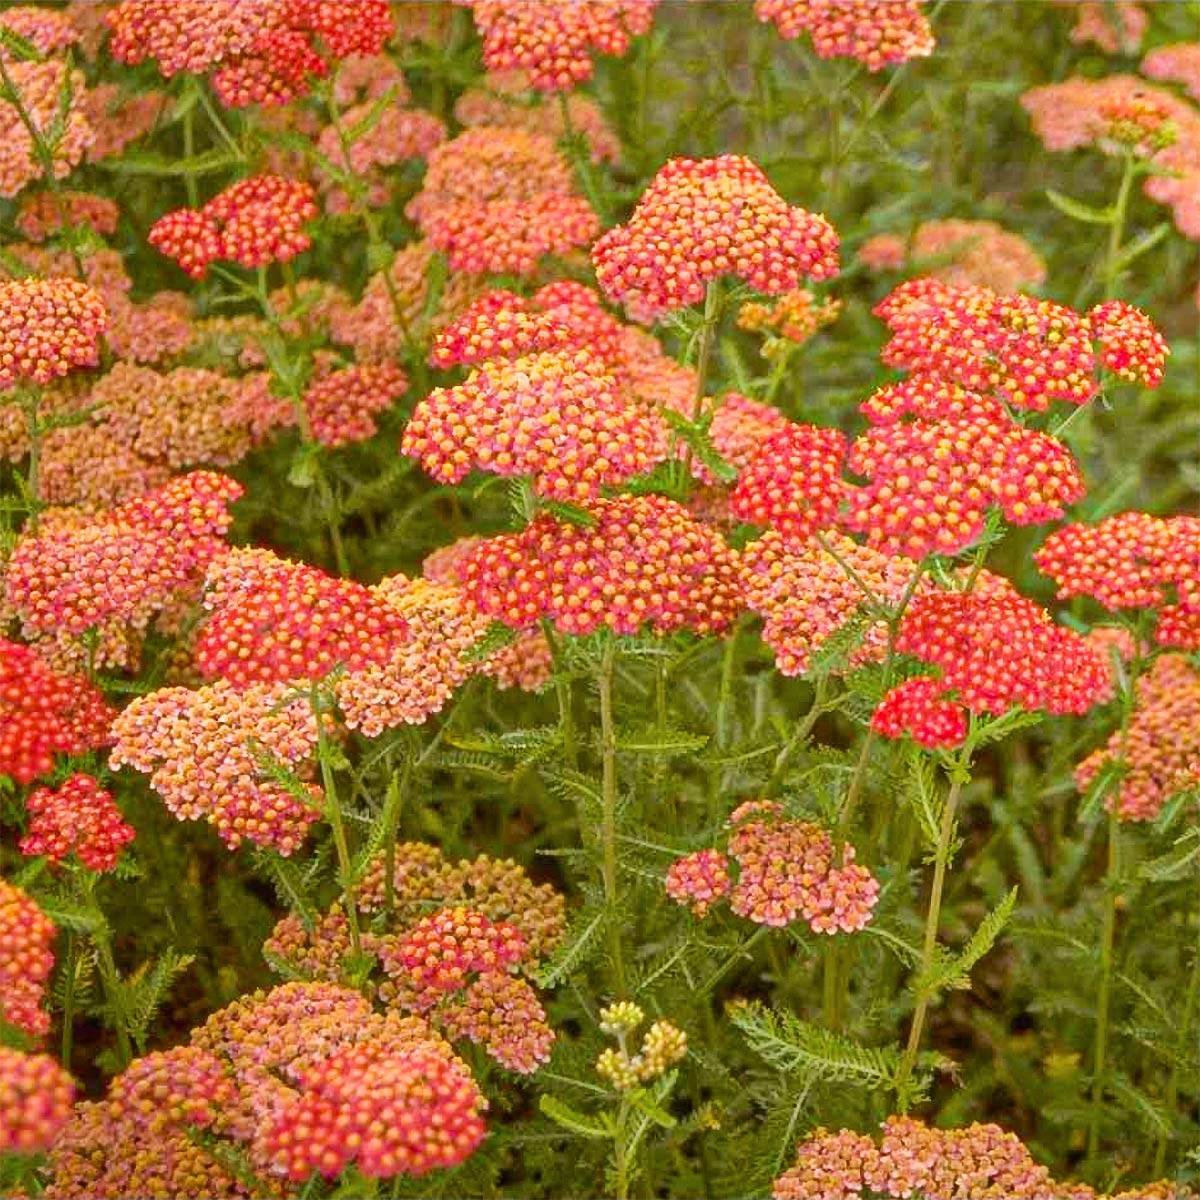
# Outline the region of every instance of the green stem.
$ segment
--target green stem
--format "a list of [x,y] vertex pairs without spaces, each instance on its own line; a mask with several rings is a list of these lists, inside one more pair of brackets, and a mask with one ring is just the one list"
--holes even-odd
[[62,1015],[61,1060],[64,1070],[70,1071],[73,1052],[73,1027],[75,1011],[76,970],[77,958],[76,936],[73,931],[68,930],[64,966],[64,993]]
[[394,912],[395,892],[395,858],[397,837],[404,797],[412,770],[412,760],[406,757],[402,770],[389,790],[384,805],[383,822],[385,830],[384,857],[384,895],[385,909],[389,917]]
[[603,818],[602,837],[603,859],[602,872],[615,980],[618,992],[623,996],[626,990],[620,926],[617,916],[618,902],[618,887],[616,837],[617,786],[616,757],[617,744],[613,705],[613,690],[617,643],[611,636],[604,648],[598,683],[600,707],[602,770],[602,800]]
[[360,939],[356,890],[352,881],[353,871],[339,799],[329,751],[328,736],[324,726],[326,706],[315,686],[310,693],[310,700],[317,723],[318,755],[325,793],[325,812],[332,830],[338,861],[343,906],[346,912],[353,954],[360,954]]
[[629,1101],[622,1097],[613,1132],[614,1142],[615,1191],[616,1200],[628,1200],[629,1192],[629,1176],[626,1143],[626,1126],[629,1114]]
[[1132,184],[1135,175],[1136,159],[1131,150],[1125,150],[1122,176],[1113,210],[1113,218],[1109,233],[1109,239],[1104,268],[1104,300],[1115,299],[1117,281],[1119,272],[1119,262]]
[[696,382],[691,415],[692,421],[698,421],[703,414],[707,379],[716,333],[720,323],[723,304],[723,295],[719,279],[713,279],[706,284],[705,300],[696,367]]
[[29,531],[36,534],[42,503],[40,492],[40,470],[42,442],[45,430],[40,418],[40,397],[36,389],[22,389],[18,402],[25,417],[26,431],[30,445],[29,462],[27,481],[29,509]]
[[775,796],[782,785],[791,756],[797,746],[807,738],[820,715],[825,711],[825,696],[830,676],[822,676],[817,680],[812,704],[803,721],[798,722],[792,734],[781,748],[775,759],[771,774],[764,788],[763,795],[768,798]]
[[578,766],[578,757],[575,734],[570,681],[565,674],[565,665],[561,642],[552,623],[547,617],[540,623],[550,649],[552,665],[555,678],[555,689],[559,712],[560,728],[563,744],[564,760],[569,769],[576,770]]
[[909,1086],[918,1055],[931,996],[926,982],[932,971],[935,956],[945,880],[950,860],[956,813],[967,766],[955,771],[950,790],[944,805],[935,857],[935,868],[929,904],[926,915],[922,953],[917,978],[917,999],[907,1042],[897,1073],[895,1087],[901,1113],[907,1112],[909,1104]]
[[[133,1049],[126,1023],[126,1014],[120,995],[119,978],[112,952],[109,930],[102,918],[92,936],[96,957],[96,962],[107,1007],[112,1015],[120,1060],[120,1070],[126,1068],[133,1059]],[[87,904],[91,907],[96,907],[93,892],[96,877],[89,873],[86,878],[85,892]]]
[[747,941],[735,949],[725,960],[708,978],[701,987],[701,995],[708,995],[719,982],[738,961],[748,956],[752,948],[764,939],[769,930],[768,926],[761,926]]
[[722,667],[719,687],[717,711],[715,725],[716,745],[720,748],[727,746],[732,702],[734,672],[740,623],[735,623],[726,637],[722,655]]
[[[194,129],[194,105],[189,104],[183,116],[183,139],[185,160],[190,162],[194,155],[195,150]],[[185,185],[189,207],[194,209],[199,207],[199,197],[197,180],[195,175],[189,172],[185,176]],[[196,87],[201,86],[192,75],[188,77]]]

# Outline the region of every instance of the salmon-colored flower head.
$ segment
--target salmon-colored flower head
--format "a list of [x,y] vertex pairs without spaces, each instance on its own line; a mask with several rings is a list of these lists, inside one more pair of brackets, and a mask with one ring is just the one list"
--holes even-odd
[[1182,84],[1193,98],[1200,101],[1200,41],[1185,43],[1177,43],[1158,47],[1145,56],[1141,66],[1141,73],[1150,79],[1176,81]]
[[311,803],[270,778],[268,769],[272,764],[303,774],[309,770],[318,740],[317,719],[310,705],[285,684],[253,684],[241,689],[223,680],[201,689],[165,688],[137,698],[112,722],[112,768],[128,765],[150,777],[150,783],[178,820],[206,819],[232,849],[246,839],[288,855],[301,844],[310,825],[320,816],[321,791],[315,784],[306,784]]
[[110,724],[115,714],[98,690],[82,675],[60,674],[50,668],[31,647],[0,638],[0,777],[6,776],[25,786],[54,769],[56,755],[74,755],[105,745]]
[[[1070,39],[1078,45],[1094,44],[1106,53],[1114,55],[1120,53],[1130,55],[1138,50],[1149,22],[1149,16],[1138,0],[1080,0],[1074,6],[1076,17]],[[1155,78],[1152,72],[1145,70],[1145,63],[1142,68],[1148,77]]]
[[1075,782],[1081,793],[1085,793],[1102,769],[1114,764],[1124,766],[1119,783],[1106,800],[1122,820],[1146,821],[1155,819],[1171,796],[1200,784],[1200,675],[1183,655],[1169,654],[1160,656],[1137,682],[1135,704],[1127,734],[1115,730],[1106,744],[1089,755],[1075,769]]
[[162,253],[175,260],[184,271],[196,278],[204,278],[211,263],[224,258],[249,269],[289,260],[312,245],[304,226],[318,214],[312,184],[265,174],[244,179],[225,189],[200,209],[181,209],[167,214],[152,225],[147,239]]
[[89,774],[73,774],[57,788],[42,787],[35,790],[26,798],[25,807],[31,818],[27,833],[20,843],[21,853],[27,856],[43,855],[53,862],[60,862],[73,853],[83,865],[97,872],[111,871],[115,867],[123,849],[135,836],[135,829],[124,821],[111,795]]
[[593,247],[592,257],[601,289],[636,315],[652,318],[665,312],[702,302],[709,282],[727,275],[737,276],[757,290],[775,295],[795,290],[805,278],[824,280],[838,273],[838,237],[826,218],[786,204],[754,162],[741,156],[727,155],[709,159],[673,159],[661,168],[642,195],[629,221],[606,232]]
[[836,320],[841,310],[841,302],[837,300],[818,301],[808,289],[800,288],[783,294],[769,304],[752,301],[742,304],[738,313],[737,323],[740,328],[767,335],[762,351],[765,358],[773,359],[784,356],[792,349],[809,341],[820,329]]
[[50,1022],[49,1015],[42,1006],[48,980],[54,965],[53,945],[57,931],[53,923],[24,891],[0,879],[0,1018],[36,1039],[48,1033]]
[[329,1057],[306,1072],[297,1098],[277,1116],[266,1133],[266,1143],[276,1162],[292,1180],[303,1181],[316,1171],[331,1179],[352,1163],[367,1178],[390,1178],[400,1175],[420,1176],[433,1169],[454,1166],[468,1158],[482,1142],[486,1131],[481,1114],[488,1104],[463,1062],[434,1044],[396,1051],[381,1043],[366,1042]]
[[70,1075],[49,1055],[41,1053],[29,1054],[4,1046],[0,1048],[0,1154],[31,1155],[49,1150],[70,1117],[76,1088]]
[[22,199],[16,222],[17,228],[30,242],[39,243],[67,228],[87,225],[102,235],[111,235],[116,232],[120,209],[114,200],[88,192],[66,191],[56,194],[50,190],[27,193]]
[[790,40],[808,32],[817,55],[822,58],[851,57],[866,65],[871,72],[915,58],[930,56],[936,44],[932,30],[918,0],[756,0],[755,13],[759,20],[774,23],[781,36]]
[[[70,69],[63,58],[51,58],[41,62],[13,62],[5,68],[26,116],[44,143],[52,143],[52,162],[55,178],[65,178],[83,159],[96,135],[85,113],[86,87],[84,73]],[[0,197],[13,198],[27,185],[43,177],[43,167],[36,150],[33,135],[15,104],[3,99],[0,103]],[[60,102],[69,87],[71,98],[61,135],[52,140],[50,136],[59,119]]]
[[101,296],[88,285],[74,279],[48,278],[0,282],[0,391],[22,384],[45,385],[75,369],[99,365],[99,341],[107,325],[107,311]]
[[570,4],[554,0],[469,0],[476,24],[483,37],[484,62],[489,71],[525,70],[530,87],[543,92],[566,91],[591,78],[594,70],[592,55],[597,52],[617,56],[627,53],[632,38],[649,32],[656,0],[573,0]]
[[[32,5],[16,5],[0,15],[0,28],[8,30],[27,40],[43,55],[52,55],[79,42],[79,35],[74,23],[66,13]],[[7,48],[0,48],[0,57],[7,63],[17,61]]]
[[511,361],[484,362],[462,385],[436,389],[416,405],[400,446],[440,482],[458,483],[474,468],[505,476],[532,476],[536,491],[553,499],[578,502],[596,498],[605,485],[618,485],[634,475],[643,474],[665,457],[668,445],[667,428],[649,412],[629,400],[604,363],[588,350],[542,352]]
[[593,501],[587,506],[592,525],[576,525],[542,513],[523,531],[482,540],[463,565],[464,588],[479,610],[517,629],[529,628],[545,617],[566,633],[583,636],[605,626],[619,634],[633,634],[648,624],[658,635],[689,629],[699,633],[725,632],[740,610],[735,554],[716,532],[695,520],[681,504],[654,494]]

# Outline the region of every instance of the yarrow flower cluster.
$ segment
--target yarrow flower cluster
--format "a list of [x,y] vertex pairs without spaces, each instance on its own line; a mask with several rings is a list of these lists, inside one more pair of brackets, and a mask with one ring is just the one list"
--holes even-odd
[[31,1155],[49,1150],[70,1117],[76,1088],[70,1076],[50,1055],[42,1053],[28,1054],[0,1045],[0,1154]]
[[872,727],[890,738],[907,731],[925,742],[943,745],[956,724],[945,703],[951,701],[974,713],[999,715],[1015,707],[1052,713],[1081,715],[1111,695],[1111,677],[1106,663],[1083,636],[1055,623],[1041,607],[1011,590],[989,592],[930,592],[914,597],[901,621],[895,648],[938,669],[934,688],[910,680],[896,686],[900,695],[885,695],[872,720]]
[[1085,495],[1081,473],[1068,447],[1050,435],[1015,424],[999,401],[946,383],[934,375],[920,374],[882,390],[860,406],[874,426],[851,444],[847,461],[850,471],[868,480],[863,486],[846,488],[845,526],[884,551],[919,558],[931,553],[957,554],[983,532],[989,511],[996,506],[1012,524],[1026,525],[1063,517],[1067,507]]
[[285,684],[252,684],[241,689],[224,680],[196,690],[180,687],[164,688],[137,698],[119,714],[112,726],[113,748],[109,763],[114,769],[127,765],[150,776],[150,783],[178,820],[206,819],[231,849],[247,839],[288,856],[298,847],[321,811],[321,790],[314,784],[305,784],[310,803],[270,777],[268,765],[281,766],[304,775],[309,769],[318,742],[317,719],[310,705]]
[[519,932],[506,922],[495,923],[479,912],[460,906],[443,909],[421,920],[402,937],[394,952],[394,962],[406,971],[414,984],[423,991],[434,994],[429,1002],[434,1002],[437,992],[457,991],[466,984],[469,975],[506,971],[525,957],[527,949]]
[[87,225],[100,235],[113,235],[116,231],[120,213],[118,205],[110,198],[92,193],[66,190],[59,193],[48,191],[29,192],[23,195],[15,224],[25,238],[34,243],[40,243],[65,230]]
[[42,787],[33,791],[25,800],[25,808],[32,819],[19,847],[22,854],[28,856],[44,855],[52,862],[60,863],[73,853],[83,865],[94,871],[105,872],[114,870],[124,847],[134,840],[136,830],[123,820],[111,794],[90,775],[78,773],[71,776],[56,788]]
[[[869,870],[854,863],[854,847],[842,846],[840,866],[836,861],[831,837],[817,825],[786,817],[780,804],[765,801],[744,803],[731,814],[727,856],[710,848],[694,852],[677,861],[669,870],[666,884],[668,895],[678,903],[689,906],[697,916],[705,916],[714,902],[727,896],[732,912],[759,925],[783,927],[803,917],[815,933],[857,932],[869,923],[880,886]],[[737,864],[737,880],[731,882],[730,861]]]
[[881,354],[886,365],[952,382],[970,390],[997,397],[1016,408],[1044,411],[1054,400],[1082,404],[1094,397],[1099,387],[1093,342],[1099,342],[1103,365],[1119,363],[1121,377],[1154,388],[1161,382],[1167,347],[1143,313],[1127,305],[1101,305],[1085,316],[1054,302],[1021,295],[1003,296],[976,286],[956,286],[926,277],[899,284],[873,311],[888,325],[893,335]]
[[299,680],[318,681],[339,665],[352,670],[388,659],[395,642],[404,639],[408,627],[400,612],[359,582],[329,576],[317,568],[279,558],[266,549],[247,548],[228,551],[209,566],[203,604],[210,614],[195,645],[194,658],[203,678],[225,680],[238,687]]
[[45,385],[75,369],[99,365],[99,341],[107,326],[107,314],[104,301],[92,287],[75,279],[49,278],[0,282],[0,391],[22,384]]
[[6,572],[7,597],[28,628],[37,631],[65,631],[77,635],[113,620],[143,629],[153,615],[198,585],[208,564],[226,549],[223,537],[233,520],[227,506],[242,494],[242,486],[226,476],[200,471],[181,476],[92,519],[23,538],[13,551]]
[[1075,770],[1075,782],[1081,793],[1085,793],[1103,769],[1113,764],[1123,768],[1117,785],[1105,800],[1123,821],[1148,821],[1156,818],[1166,802],[1176,793],[1200,785],[1200,675],[1184,656],[1169,654],[1158,657],[1136,682],[1134,707],[1127,732],[1115,731],[1106,744],[1083,760]]
[[531,88],[545,92],[566,91],[591,78],[594,70],[592,54],[596,52],[617,56],[627,53],[632,38],[648,32],[657,0],[575,0],[567,5],[553,0],[525,0],[517,5],[504,0],[467,0],[483,40],[484,63],[489,71],[525,70]]
[[123,0],[108,12],[111,52],[118,61],[133,65],[153,57],[164,74],[214,72],[211,83],[222,102],[231,107],[284,104],[307,93],[310,78],[328,75],[333,61],[357,54],[379,54],[394,30],[387,0],[275,0],[269,3],[247,3],[242,0]]
[[[1076,14],[1076,20],[1071,32],[1071,40],[1078,44],[1094,44],[1108,54],[1133,54],[1138,50],[1149,22],[1148,14],[1137,0],[1079,0],[1072,5]],[[1154,76],[1146,70],[1147,75]]]
[[312,244],[305,225],[318,215],[314,189],[307,182],[262,174],[238,181],[198,209],[179,209],[164,215],[149,229],[149,243],[197,280],[205,277],[211,262],[228,259],[248,269],[290,260]]
[[49,1030],[49,1014],[41,1007],[54,962],[53,945],[57,931],[53,923],[24,891],[0,878],[0,1018],[35,1038],[41,1039]]
[[794,349],[810,340],[819,330],[836,320],[842,308],[840,300],[828,299],[818,302],[812,292],[803,287],[783,294],[770,303],[750,301],[741,304],[736,322],[741,329],[766,334],[762,349],[763,356],[769,360],[777,360],[790,354]]
[[586,507],[592,524],[576,525],[542,513],[523,531],[482,540],[461,567],[468,599],[482,612],[517,629],[529,629],[544,617],[565,633],[580,636],[606,626],[618,634],[633,634],[648,624],[659,636],[687,628],[702,634],[722,633],[730,626],[739,609],[735,555],[719,534],[696,521],[680,504],[654,494],[593,501]]
[[[13,62],[5,68],[25,115],[43,144],[51,148],[53,172],[56,180],[67,176],[85,157],[95,135],[85,111],[86,81],[82,72],[70,69],[64,59],[55,57],[41,62]],[[34,136],[15,104],[6,99],[0,101],[0,197],[14,198],[23,188],[43,176],[43,164],[35,146]],[[72,97],[59,130],[61,99],[68,94]]]
[[618,1039],[619,1045],[604,1050],[596,1060],[596,1071],[620,1091],[627,1091],[639,1084],[652,1082],[687,1056],[687,1035],[670,1021],[655,1021],[647,1030],[637,1053],[630,1053],[628,1039],[644,1021],[644,1013],[640,1006],[628,1001],[622,1001],[600,1010],[599,1023],[602,1030]]
[[98,690],[82,675],[63,675],[52,670],[31,647],[0,638],[0,776],[8,776],[20,784],[28,784],[53,770],[56,754],[75,755],[104,745],[115,713]]
[[533,274],[542,255],[562,254],[590,243],[599,230],[598,218],[586,200],[576,194],[572,171],[550,137],[509,128],[475,127],[430,151],[423,189],[406,207],[406,215],[416,222],[434,247],[447,253],[452,270],[465,273],[506,272],[523,275]]
[[561,501],[584,502],[598,497],[603,486],[619,484],[652,468],[666,456],[668,442],[665,424],[624,396],[618,381],[590,350],[548,351],[508,361],[486,362],[457,387],[435,389],[418,403],[406,427],[400,447],[442,483],[458,483],[474,468],[502,475],[530,475],[539,494]]
[[882,234],[868,239],[859,250],[858,259],[873,271],[900,270],[911,264],[920,265],[921,273],[954,285],[984,287],[1004,296],[1039,287],[1046,278],[1046,263],[1024,238],[990,221],[949,219],[921,223],[908,241],[896,235]]
[[1181,82],[1194,99],[1200,101],[1200,42],[1172,44],[1158,47],[1147,54],[1141,65],[1141,71],[1148,78]]
[[797,289],[804,278],[824,280],[838,273],[838,237],[826,218],[786,204],[757,165],[742,156],[727,155],[709,159],[673,159],[661,168],[642,195],[628,223],[609,229],[592,248],[592,260],[601,289],[614,301],[622,303],[637,319],[653,319],[665,312],[702,302],[708,283],[727,275],[735,275],[757,290],[776,296]]
[[851,57],[866,65],[872,72],[919,57],[929,57],[937,43],[919,0],[756,0],[755,13],[760,21],[773,23],[782,37],[792,39],[808,32],[816,53],[820,58]]

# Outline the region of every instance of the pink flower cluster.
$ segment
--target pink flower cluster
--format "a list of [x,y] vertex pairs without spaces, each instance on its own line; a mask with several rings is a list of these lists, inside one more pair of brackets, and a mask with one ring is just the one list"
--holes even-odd
[[30,1155],[48,1150],[71,1115],[75,1086],[69,1074],[47,1053],[28,1054],[0,1045],[0,1154]]
[[822,58],[850,57],[865,64],[872,72],[916,58],[930,56],[936,43],[928,20],[922,11],[920,0],[756,0],[755,13],[759,20],[773,22],[782,38],[793,39],[808,32],[817,55]]
[[25,800],[25,807],[32,819],[20,846],[21,854],[32,857],[42,855],[57,864],[73,853],[83,865],[94,871],[105,872],[114,870],[124,847],[134,840],[137,831],[122,818],[111,794],[90,775],[78,773],[69,777],[58,788],[41,787],[33,791]]

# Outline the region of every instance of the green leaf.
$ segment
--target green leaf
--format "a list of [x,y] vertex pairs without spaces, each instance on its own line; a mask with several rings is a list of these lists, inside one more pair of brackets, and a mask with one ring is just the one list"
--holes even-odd
[[468,664],[477,664],[485,662],[496,654],[514,643],[520,635],[520,631],[495,619],[479,639],[461,654],[461,661]]
[[214,149],[188,158],[179,158],[149,151],[138,151],[104,159],[98,165],[103,168],[117,173],[170,177],[192,177],[224,171],[239,165],[243,160],[241,156],[225,150]]
[[1171,222],[1161,222],[1157,226],[1141,235],[1129,243],[1120,254],[1117,259],[1117,269],[1123,269],[1155,246],[1171,233],[1173,226]]
[[606,910],[602,909],[585,909],[574,918],[567,935],[549,960],[541,966],[535,977],[540,988],[548,989],[556,986],[581,968],[592,956],[597,948],[597,942],[605,924]]
[[1113,224],[1116,216],[1114,208],[1110,206],[1100,209],[1089,206],[1053,189],[1046,189],[1045,194],[1053,206],[1065,215],[1079,222],[1109,226]]
[[789,1013],[770,1009],[755,1000],[732,1004],[728,1010],[731,1021],[744,1035],[751,1049],[776,1069],[810,1082],[839,1082],[873,1089],[891,1085],[900,1065],[900,1051],[894,1047],[867,1047],[844,1036],[806,1022]]
[[152,963],[143,964],[132,978],[119,982],[120,998],[118,1007],[124,1012],[127,1031],[137,1044],[140,1051],[144,1051],[151,1024],[175,981],[195,959],[194,955],[180,953],[171,948]]
[[1096,819],[1107,796],[1119,783],[1125,772],[1125,767],[1119,759],[1111,758],[1104,762],[1092,780],[1084,796],[1077,818],[1081,825],[1087,825]]
[[626,1093],[626,1098],[632,1107],[647,1117],[656,1124],[664,1128],[672,1128],[678,1123],[675,1117],[657,1104],[651,1094],[645,1088],[636,1088]]
[[708,736],[669,728],[648,727],[617,734],[617,750],[626,753],[668,757],[697,752],[705,747],[709,740]]
[[295,863],[272,850],[254,849],[253,862],[256,869],[267,876],[282,903],[300,920],[307,930],[313,930],[317,920],[317,912],[308,895],[309,889],[303,873]]
[[1192,828],[1176,840],[1171,850],[1142,864],[1139,873],[1143,878],[1158,882],[1174,881],[1185,877],[1189,872],[1193,864],[1200,856],[1200,828]]
[[34,44],[14,30],[5,26],[0,26],[0,47],[7,51],[18,61],[33,62],[40,62],[45,61],[45,57]]
[[970,987],[970,971],[989,951],[1005,927],[1015,906],[1018,890],[1015,886],[988,915],[971,936],[961,952],[955,957],[945,955],[928,977],[917,979],[915,989],[919,995],[930,996],[948,988],[963,989]]
[[560,1126],[580,1136],[595,1139],[607,1139],[612,1137],[612,1131],[603,1119],[583,1114],[565,1102],[549,1094],[543,1093],[539,1098],[539,1108],[544,1115]]

